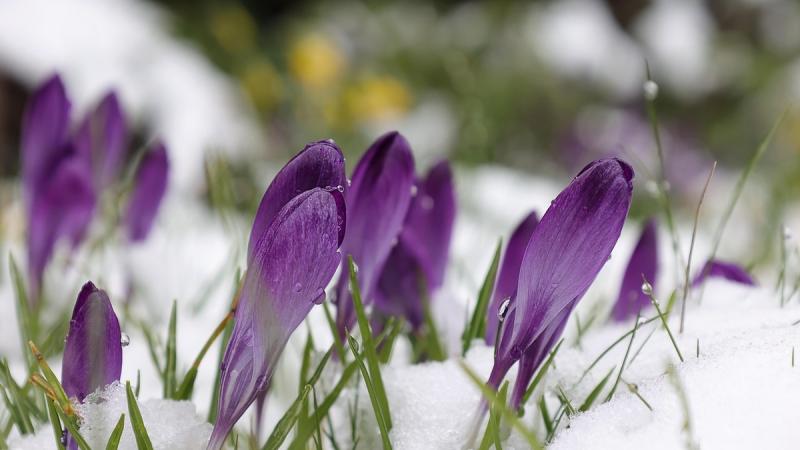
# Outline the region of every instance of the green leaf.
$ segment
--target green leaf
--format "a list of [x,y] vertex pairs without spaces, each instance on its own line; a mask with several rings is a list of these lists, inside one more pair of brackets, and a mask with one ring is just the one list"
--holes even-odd
[[552,434],[553,430],[553,422],[548,410],[544,396],[542,394],[538,405],[540,410],[547,435]]
[[388,401],[381,374],[375,346],[371,329],[365,312],[357,279],[355,265],[351,255],[348,259],[348,264],[350,280],[350,286],[355,310],[363,344],[366,363],[369,369],[369,377],[374,385],[376,398],[379,404],[381,415],[383,416],[387,430],[391,430],[392,424]]
[[502,247],[502,240],[499,240],[497,245],[488,271],[479,291],[477,301],[470,321],[462,335],[462,356],[465,356],[471,345],[474,339],[482,338],[485,332],[486,324],[486,316],[489,303],[494,288]]
[[177,385],[176,378],[177,355],[176,354],[177,302],[173,301],[168,328],[167,342],[165,352],[164,385],[163,398],[170,399],[174,397]]
[[341,359],[343,364],[346,363],[346,351],[343,344],[331,312],[326,301],[323,304],[323,310],[325,314],[326,320],[328,324],[332,334],[337,354]]
[[607,374],[592,390],[584,401],[579,408],[579,411],[582,412],[588,411],[607,383],[615,368],[612,368]]
[[115,427],[112,432],[106,445],[106,450],[117,450],[121,439],[124,427],[124,421],[126,415],[122,414],[119,419]]
[[146,429],[135,397],[131,388],[130,382],[126,380],[126,389],[128,409],[130,416],[130,420],[137,444],[137,448],[140,450],[154,450]]
[[495,400],[491,407],[489,420],[482,440],[479,447],[479,450],[488,450],[493,442],[496,450],[502,450],[500,435],[499,436],[501,413],[500,408],[502,408],[506,403],[508,387],[508,382],[505,382],[499,391]]
[[424,320],[426,327],[425,342],[425,346],[428,357],[434,361],[444,361],[448,357],[439,337],[438,330],[430,310],[430,299],[428,292],[427,285],[421,276],[420,288],[422,295]]
[[2,376],[2,383],[1,383],[3,399],[9,412],[21,434],[33,434],[35,430],[30,419],[30,413],[26,407],[23,398],[24,396],[20,388],[12,377],[6,359],[0,360],[0,376]]
[[160,346],[154,333],[145,322],[139,322],[139,326],[145,338],[151,360],[157,371],[163,384],[164,381],[164,372],[158,353],[158,347]]
[[92,450],[80,433],[77,422],[74,417],[67,414],[58,402],[48,399],[47,401],[51,403],[55,408],[59,417],[61,418],[62,422],[68,430],[72,438],[81,450]]
[[348,343],[357,363],[368,392],[379,429],[384,450],[388,450],[392,448],[391,442],[389,439],[389,430],[380,402],[379,395],[368,370],[361,356],[358,351],[358,345],[354,337],[348,335]]

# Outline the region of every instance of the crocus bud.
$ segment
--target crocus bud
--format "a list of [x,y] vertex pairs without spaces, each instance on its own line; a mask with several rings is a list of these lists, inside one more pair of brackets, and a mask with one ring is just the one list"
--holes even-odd
[[748,272],[738,264],[726,262],[718,260],[708,260],[701,270],[697,273],[691,284],[692,287],[696,287],[703,283],[708,278],[722,278],[733,282],[753,286],[757,284]]
[[152,147],[142,158],[138,165],[124,218],[124,224],[128,237],[131,242],[143,241],[149,233],[153,225],[166,191],[168,183],[169,163],[166,148],[161,142],[156,142]]
[[642,277],[652,284],[656,283],[658,268],[658,249],[657,232],[655,220],[651,219],[645,224],[638,242],[634,249],[623,277],[618,297],[611,313],[611,320],[618,322],[624,321],[636,316],[643,309],[650,305],[650,299],[642,289]]
[[76,151],[89,161],[91,161],[95,183],[95,187],[98,192],[116,180],[125,162],[128,144],[128,134],[127,123],[116,92],[110,90],[84,119],[80,125],[74,139]]
[[103,291],[96,288],[92,282],[87,282],[80,291],[72,315],[64,349],[62,371],[62,383],[65,393],[71,398],[75,398],[80,402],[89,394],[100,388],[119,380],[122,363],[122,349],[120,325],[107,294]]
[[488,307],[485,339],[488,344],[493,345],[496,338],[497,329],[500,321],[499,315],[501,306],[504,302],[513,298],[517,288],[520,267],[524,253],[533,232],[539,222],[538,216],[534,210],[522,220],[511,234],[500,266],[491,301]]
[[[346,193],[348,224],[342,247],[343,254],[352,256],[359,270],[358,276],[359,286],[364,302],[369,303],[373,301],[380,272],[399,236],[411,201],[414,178],[414,162],[410,147],[405,138],[397,132],[390,132],[378,138],[366,152],[355,168],[350,189]],[[355,311],[348,285],[349,276],[345,258],[337,285],[337,326],[342,334],[355,323]]]
[[[397,245],[393,247],[381,273],[375,294],[375,307],[386,315],[401,315],[406,317],[414,328],[418,328],[424,320],[424,298],[432,295],[443,283],[456,211],[456,203],[451,170],[448,162],[444,161],[434,166],[423,180],[417,184],[417,192],[410,205]],[[420,289],[428,289],[423,294]]]
[[[338,250],[345,228],[345,203],[337,183],[344,178],[344,161],[338,148],[330,143],[307,146],[276,176],[262,199],[250,237],[247,272],[234,318],[235,324],[222,361],[217,419],[208,445],[208,449],[220,449],[233,426],[261,392],[266,390],[277,362],[290,336],[314,305],[325,300],[324,291],[341,259]],[[314,186],[318,183],[324,184],[325,188]]]
[[607,260],[618,239],[631,202],[633,171],[629,165],[615,158],[599,160],[587,165],[552,203],[533,232],[524,254],[520,268],[517,290],[509,320],[503,325],[502,338],[496,353],[494,365],[488,381],[490,387],[497,389],[511,366],[522,358],[528,361],[512,393],[512,404],[521,398],[541,357],[560,335],[570,312],[588,289]]

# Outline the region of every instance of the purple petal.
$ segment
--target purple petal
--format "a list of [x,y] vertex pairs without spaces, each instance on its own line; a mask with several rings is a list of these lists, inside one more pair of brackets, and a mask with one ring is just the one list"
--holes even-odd
[[32,298],[37,299],[44,270],[51,257],[58,241],[62,239],[68,239],[73,248],[83,240],[95,210],[96,198],[92,187],[90,170],[87,163],[80,157],[73,155],[63,160],[41,187],[39,192],[34,199],[30,215],[27,240],[29,270],[31,277]]
[[77,398],[80,402],[89,394],[100,388],[119,380],[122,362],[121,332],[117,317],[106,293],[97,289],[93,283],[87,282],[79,293],[73,312],[63,354],[62,383],[66,394],[71,398]]
[[611,319],[617,322],[621,322],[636,316],[643,309],[650,305],[649,297],[641,291],[643,276],[655,287],[658,267],[658,251],[657,232],[655,220],[651,219],[646,224],[642,231],[641,236],[632,254],[624,274],[618,298],[611,312]]
[[533,344],[525,352],[520,359],[519,367],[517,373],[517,377],[511,397],[510,402],[513,409],[517,410],[520,408],[523,397],[536,371],[560,338],[567,323],[570,315],[578,301],[575,301],[562,310],[559,314],[536,339]]
[[138,166],[124,219],[124,224],[130,242],[138,242],[144,240],[150,232],[167,188],[169,169],[169,162],[165,146],[160,142],[156,142],[153,146],[142,158]]
[[701,285],[707,278],[723,278],[738,283],[748,285],[755,286],[756,282],[744,268],[734,263],[725,262],[718,260],[708,260],[701,271],[697,273],[691,285],[694,287]]
[[324,299],[324,289],[332,277],[340,260],[338,233],[340,213],[336,197],[340,192],[315,188],[299,195],[287,203],[276,216],[253,250],[253,256],[249,263],[240,301],[235,314],[235,325],[222,362],[217,421],[207,448],[212,449],[220,448],[226,436],[260,391],[266,388],[278,359],[290,335],[303,320],[315,303]]
[[633,170],[629,165],[617,159],[602,159],[589,164],[552,203],[533,233],[522,260],[515,302],[515,318],[513,327],[507,326],[504,334],[511,333],[510,338],[501,340],[490,379],[492,387],[497,388],[510,367],[535,345],[538,338],[559,318],[563,311],[579,301],[609,257],[621,231],[631,201]]
[[391,316],[405,317],[414,329],[420,328],[424,321],[424,309],[422,293],[422,281],[423,271],[419,261],[402,242],[393,248],[381,273],[374,296],[375,308],[384,315]]
[[496,338],[497,328],[499,321],[498,314],[500,307],[505,300],[513,297],[517,288],[520,267],[524,253],[533,232],[539,222],[538,216],[535,211],[531,211],[518,225],[512,233],[507,244],[499,270],[491,302],[488,308],[485,341],[492,346]]
[[[346,195],[348,222],[342,249],[342,254],[352,256],[359,269],[358,277],[362,296],[365,303],[372,301],[380,272],[399,236],[412,196],[411,192],[414,182],[414,161],[408,141],[397,132],[390,132],[378,138],[367,151],[356,166],[350,188]],[[342,333],[354,323],[355,313],[348,286],[349,274],[345,258],[337,286],[337,325]]]
[[[455,197],[450,166],[447,162],[441,162],[432,168],[425,179],[418,183],[416,196],[412,199],[398,243],[392,250],[381,272],[374,298],[376,308],[386,315],[404,315],[415,329],[422,324],[424,317],[423,298],[429,298],[442,285],[448,256],[456,210]],[[427,289],[425,297],[421,293],[422,288]]]
[[127,123],[116,92],[112,91],[105,95],[96,108],[85,117],[76,134],[74,140],[77,151],[91,162],[97,183],[96,187],[98,191],[115,181],[125,161],[128,141],[128,134]]
[[[262,199],[256,214],[249,241],[248,255],[252,256],[253,250],[258,241],[258,237],[262,236],[283,206],[300,193],[316,188],[337,189],[343,193],[347,184],[345,174],[345,162],[342,152],[332,140],[324,140],[310,143],[283,167],[275,177],[267,189]],[[340,242],[344,235],[344,226],[340,231]]]
[[23,119],[21,138],[21,163],[23,184],[27,207],[32,208],[35,197],[55,167],[69,150],[67,144],[71,104],[67,98],[64,86],[59,76],[55,75],[39,86],[27,104]]

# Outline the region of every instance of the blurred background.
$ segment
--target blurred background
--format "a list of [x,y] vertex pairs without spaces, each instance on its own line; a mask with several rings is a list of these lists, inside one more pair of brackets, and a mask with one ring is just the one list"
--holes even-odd
[[[800,98],[800,2],[793,0],[641,0],[491,1],[280,1],[164,0],[153,2],[125,0],[52,2],[43,0],[7,0],[0,4],[0,176],[8,179],[18,172],[18,144],[21,112],[31,88],[55,70],[63,73],[77,109],[86,109],[108,88],[117,87],[144,143],[156,133],[166,137],[175,169],[172,187],[212,197],[214,174],[224,173],[233,182],[222,191],[233,207],[250,211],[265,187],[263,172],[270,161],[281,162],[311,140],[333,137],[353,161],[380,132],[396,128],[408,136],[421,166],[445,156],[465,167],[496,164],[535,174],[568,176],[596,157],[614,153],[655,169],[655,150],[642,96],[647,64],[658,87],[658,112],[668,159],[666,171],[680,203],[682,191],[693,192],[692,204],[713,160],[735,170],[747,161],[783,110]],[[766,156],[768,198],[783,200],[796,193],[799,184],[800,115],[790,110],[775,146]]]

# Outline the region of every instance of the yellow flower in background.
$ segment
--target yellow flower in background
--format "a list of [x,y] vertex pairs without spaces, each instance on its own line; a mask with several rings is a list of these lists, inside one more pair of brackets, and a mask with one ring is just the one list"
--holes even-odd
[[218,10],[214,12],[211,18],[210,29],[213,36],[224,50],[231,53],[241,53],[249,50],[255,48],[258,32],[257,27],[251,15],[244,9],[240,6],[233,6],[233,5]]
[[279,74],[270,62],[264,59],[250,59],[242,69],[239,75],[240,85],[258,110],[262,112],[269,111],[280,101],[283,96],[283,82]]
[[371,76],[348,88],[344,95],[345,108],[349,115],[356,122],[372,121],[389,119],[401,116],[407,112],[411,105],[411,94],[405,84],[391,76]]
[[311,33],[301,37],[290,46],[288,57],[288,66],[291,73],[300,83],[309,88],[319,89],[329,86],[339,78],[345,67],[345,58],[338,46],[330,39],[321,34]]

